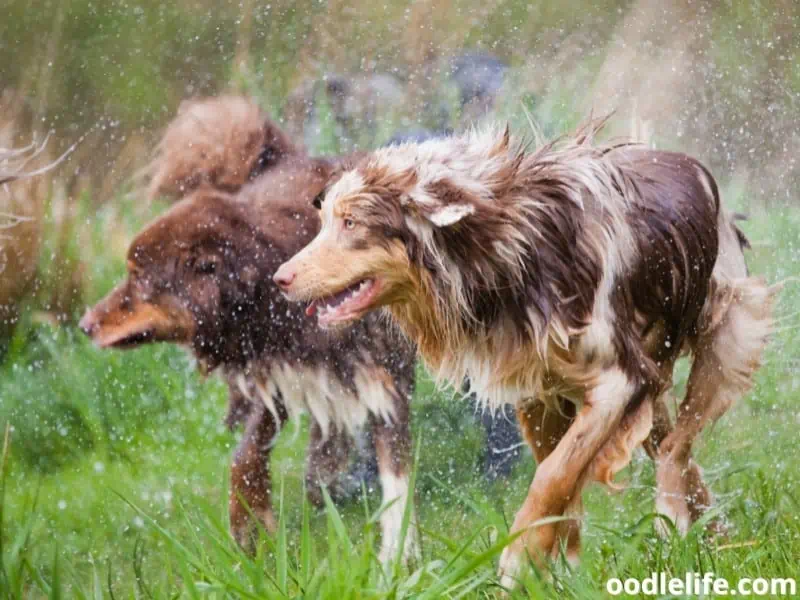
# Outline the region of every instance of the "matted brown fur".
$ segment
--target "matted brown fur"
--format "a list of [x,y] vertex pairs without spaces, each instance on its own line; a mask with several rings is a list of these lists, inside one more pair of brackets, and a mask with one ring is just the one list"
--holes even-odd
[[160,195],[179,198],[204,185],[219,190],[234,193],[261,173],[279,163],[284,157],[299,151],[282,130],[269,119],[253,100],[240,96],[228,95],[217,97],[189,99],[181,103],[176,118],[168,124],[157,147],[156,154],[145,172],[149,179],[148,195],[152,198]]
[[[302,149],[293,144],[279,127],[267,117],[255,101],[241,95],[223,95],[214,97],[195,97],[181,102],[176,117],[167,125],[157,146],[153,158],[140,175],[147,179],[147,195],[150,200],[161,197],[177,202],[199,188],[235,194],[250,181],[282,163],[286,158],[303,154]],[[234,381],[228,381],[229,393],[228,411],[224,421],[231,430],[247,422],[252,406]],[[267,413],[262,418],[272,418]]]
[[[312,428],[306,475],[309,496],[321,505],[320,484],[330,485],[347,462],[351,436],[357,427],[369,426],[377,449],[397,457],[395,462],[379,464],[385,500],[399,498],[380,519],[383,527],[382,556],[387,559],[397,551],[400,530],[394,514],[403,511],[409,489],[401,485],[408,477],[410,437],[408,404],[413,391],[415,355],[407,341],[393,333],[376,317],[332,335],[319,330],[298,305],[287,302],[271,280],[275,268],[315,236],[320,223],[310,201],[321,191],[333,168],[331,161],[310,158],[300,149],[282,142],[280,157],[259,166],[260,172],[232,194],[217,189],[209,177],[200,179],[197,188],[137,234],[128,251],[128,277],[82,318],[81,326],[101,347],[125,348],[151,342],[170,342],[189,347],[204,373],[220,371],[229,386],[232,399],[245,403],[245,432],[231,464],[230,519],[233,533],[240,542],[248,546],[253,527],[247,507],[270,529],[275,523],[271,500],[269,457],[275,437],[285,421],[304,411],[310,413]],[[162,156],[167,181],[178,181],[171,168],[191,159]],[[231,102],[229,98],[203,100],[204,110]],[[406,554],[414,550],[413,534],[404,547]],[[227,162],[229,173],[245,173]],[[268,121],[261,129],[278,129]],[[240,131],[246,124],[240,123],[230,131]]]
[[[566,543],[569,558],[577,558],[578,537],[576,527],[535,522],[546,517],[579,513],[581,489],[590,480],[610,484],[636,447],[645,443],[658,464],[657,508],[683,531],[707,509],[712,499],[691,456],[691,444],[704,425],[722,414],[749,386],[770,330],[774,289],[747,275],[742,250],[744,237],[722,209],[716,183],[704,166],[690,156],[629,144],[604,145],[594,140],[602,122],[591,124],[575,134],[530,151],[504,131],[489,129],[432,141],[378,150],[332,180],[320,205],[323,225],[316,239],[277,271],[275,278],[290,298],[328,305],[320,314],[320,324],[339,327],[382,307],[414,343],[432,371],[453,384],[468,378],[474,390],[490,404],[516,403],[521,426],[541,464],[512,529],[524,533],[504,551],[500,567],[503,585],[511,586],[527,552],[535,561]],[[687,351],[694,357],[689,386],[674,429],[663,407],[676,358]],[[545,428],[539,420],[555,410],[570,417]],[[541,435],[560,437],[555,445]],[[565,401],[576,408],[564,412]]]

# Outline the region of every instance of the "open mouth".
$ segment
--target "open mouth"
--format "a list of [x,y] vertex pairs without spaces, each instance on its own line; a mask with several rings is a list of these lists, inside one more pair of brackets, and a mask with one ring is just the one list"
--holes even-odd
[[129,332],[116,335],[112,334],[102,338],[96,339],[97,345],[101,348],[129,349],[148,342],[152,341],[154,337],[154,331],[150,329]]
[[353,320],[363,314],[371,306],[379,291],[380,287],[379,280],[368,278],[357,282],[341,291],[335,294],[314,300],[308,306],[305,313],[309,316],[317,315],[319,324],[324,327]]

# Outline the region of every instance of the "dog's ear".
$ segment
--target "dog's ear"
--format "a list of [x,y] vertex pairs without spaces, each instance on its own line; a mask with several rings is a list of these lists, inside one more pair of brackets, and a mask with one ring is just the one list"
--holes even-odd
[[427,215],[427,219],[434,225],[438,227],[445,227],[453,225],[475,212],[475,206],[467,204],[458,204],[456,205],[449,205],[441,206],[431,213]]
[[315,209],[320,210],[325,199],[326,194],[332,185],[338,181],[345,172],[355,167],[357,163],[366,153],[362,152],[336,158],[314,158],[314,170],[315,174],[325,181],[325,185],[312,200],[312,205]]
[[451,226],[476,212],[475,200],[471,193],[448,180],[444,179],[427,184],[421,197],[402,199],[402,203],[412,203],[420,214],[433,225],[440,228]]
[[251,179],[279,163],[286,157],[301,152],[291,141],[284,131],[274,122],[270,119],[266,119],[262,131],[262,135],[254,138],[254,143],[260,143],[261,150],[256,161],[251,170],[250,175]]

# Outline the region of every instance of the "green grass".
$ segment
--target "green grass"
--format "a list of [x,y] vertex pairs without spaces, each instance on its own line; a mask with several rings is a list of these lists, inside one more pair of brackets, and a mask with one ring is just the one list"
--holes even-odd
[[[9,423],[10,444],[3,456],[0,544],[0,598],[257,598],[491,598],[498,592],[494,573],[499,549],[535,468],[527,455],[509,480],[487,485],[478,471],[483,440],[466,404],[435,392],[423,373],[413,407],[414,434],[419,446],[416,472],[416,503],[422,535],[423,560],[385,575],[377,562],[379,493],[371,492],[347,505],[316,512],[305,503],[302,486],[306,423],[285,430],[272,460],[280,518],[279,535],[265,538],[256,558],[240,553],[227,534],[227,469],[236,438],[222,424],[226,390],[217,379],[202,381],[186,355],[165,344],[124,353],[98,351],[74,329],[39,324],[29,316],[17,334],[0,369],[0,424]],[[531,573],[526,583],[530,597],[602,598],[609,577],[644,577],[657,570],[681,577],[686,571],[710,571],[728,578],[797,576],[800,551],[800,487],[797,470],[797,397],[800,350],[794,340],[800,317],[793,314],[800,302],[800,284],[788,283],[778,313],[784,317],[753,391],[705,435],[697,454],[732,530],[727,541],[708,540],[697,527],[686,539],[660,540],[653,531],[653,466],[641,455],[622,476],[630,483],[625,493],[610,495],[598,488],[587,493],[582,566],[574,570],[556,563],[551,580]],[[744,226],[755,245],[749,260],[753,270],[776,280],[800,274],[800,213],[795,208],[754,213]],[[123,267],[119,258],[96,264],[98,294],[111,286]]]
[[[303,473],[307,423],[287,427],[273,456],[280,534],[264,541],[253,559],[239,552],[227,533],[228,464],[238,436],[224,429],[225,387],[216,378],[203,382],[183,352],[164,344],[125,353],[98,351],[74,327],[52,327],[30,310],[0,362],[0,432],[8,424],[8,444],[0,454],[0,598],[492,598],[498,593],[495,572],[499,550],[535,469],[527,455],[509,480],[485,484],[479,469],[483,440],[467,405],[435,391],[424,376],[413,403],[414,436],[419,445],[415,490],[423,553],[420,563],[383,572],[377,562],[379,493],[318,513],[304,502]],[[426,40],[400,35],[399,20],[420,5],[358,3],[358,20],[308,1],[255,11],[247,70],[232,69],[244,3],[222,7],[206,0],[172,3],[143,0],[132,6],[68,0],[48,3],[52,10],[32,10],[30,1],[10,0],[7,19],[0,19],[0,77],[29,93],[33,112],[71,141],[101,121],[122,141],[165,122],[185,95],[215,92],[228,83],[253,95],[277,118],[287,91],[307,76],[359,67],[412,72],[417,66],[405,53]],[[607,579],[711,570],[733,582],[740,577],[800,577],[800,491],[797,436],[800,347],[794,340],[800,321],[800,283],[786,288],[778,313],[784,317],[753,391],[708,432],[696,453],[732,530],[727,541],[708,540],[697,527],[686,539],[660,540],[653,528],[654,467],[640,455],[623,475],[629,489],[615,496],[594,488],[587,493],[582,564],[577,570],[556,563],[550,580],[531,572],[519,597],[603,599]],[[495,4],[482,20],[465,19],[479,3],[460,1],[430,18],[431,31],[454,46],[491,48],[517,67],[549,59],[549,51],[579,31],[597,41],[579,63],[552,75],[544,89],[521,72],[499,114],[523,131],[529,121],[518,106],[521,101],[547,136],[574,126],[583,113],[580,101],[604,61],[606,38],[624,18],[629,3],[604,0],[591,8],[583,1],[524,3],[512,0]],[[771,132],[779,131],[767,116],[789,112],[800,77],[797,47],[783,28],[791,15],[770,10],[770,4],[738,0],[721,4],[711,22],[713,95],[715,131],[738,131],[752,114]],[[122,274],[125,241],[159,208],[117,199],[98,210],[85,195],[64,235],[52,211],[45,223],[40,282],[30,306],[43,311],[72,311],[104,294]],[[800,212],[796,208],[755,212],[744,226],[755,245],[749,264],[772,281],[800,275]],[[320,107],[323,132],[315,152],[332,153],[342,149],[330,111]],[[385,141],[396,127],[416,122],[397,114],[354,144],[364,147]],[[88,148],[81,167],[101,179],[110,170],[104,145]],[[725,162],[723,172],[730,176],[730,157],[716,148],[707,158]],[[746,190],[729,190],[739,208],[750,203]],[[775,80],[785,93],[773,98],[763,82]],[[82,276],[78,291],[69,291],[75,272]],[[678,390],[685,380],[685,363],[679,371]],[[754,50],[763,38],[771,51]]]

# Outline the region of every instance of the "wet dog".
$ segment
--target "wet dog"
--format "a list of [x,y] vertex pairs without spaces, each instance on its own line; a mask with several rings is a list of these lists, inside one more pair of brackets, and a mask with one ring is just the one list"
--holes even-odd
[[[747,275],[742,249],[743,237],[722,208],[716,183],[704,166],[689,156],[628,144],[607,145],[593,141],[600,124],[593,123],[576,134],[531,151],[505,131],[487,129],[418,144],[404,144],[377,150],[332,179],[326,192],[315,199],[324,225],[315,239],[275,273],[275,280],[291,299],[307,302],[323,328],[342,327],[380,308],[414,341],[433,374],[458,386],[467,378],[473,390],[493,407],[511,403],[539,465],[525,501],[511,529],[521,535],[505,549],[500,562],[501,583],[511,587],[527,556],[537,561],[566,549],[567,558],[577,559],[580,529],[576,520],[540,523],[548,517],[580,517],[582,488],[592,480],[611,485],[615,474],[629,463],[631,452],[643,443],[657,462],[657,510],[684,532],[713,502],[691,453],[692,443],[703,427],[721,415],[750,385],[770,330],[774,289]],[[693,356],[688,388],[673,427],[663,407],[676,359],[686,352]]]
[[[221,371],[229,386],[249,403],[245,433],[231,466],[230,518],[233,535],[248,546],[253,528],[247,506],[270,531],[275,527],[270,488],[269,454],[281,424],[303,412],[310,413],[312,428],[307,477],[311,495],[345,464],[352,434],[363,425],[371,429],[385,501],[396,501],[380,516],[383,534],[381,556],[385,561],[399,551],[400,528],[407,500],[410,455],[409,404],[414,384],[415,353],[410,345],[374,318],[331,335],[320,331],[299,306],[287,302],[271,279],[276,267],[312,239],[319,229],[319,219],[310,202],[322,189],[334,165],[328,160],[311,158],[287,141],[280,130],[244,101],[222,98],[184,107],[184,120],[166,134],[159,151],[152,189],[186,196],[136,236],[128,252],[128,277],[82,318],[80,327],[103,348],[128,348],[146,343],[167,342],[183,345],[193,353],[204,372]],[[176,163],[186,168],[163,168],[183,148],[169,149],[184,126],[192,140]],[[413,530],[404,545],[405,555],[414,550]],[[218,144],[219,135],[230,135],[231,144]]]
[[[277,168],[289,158],[303,153],[274,122],[269,119],[253,100],[239,95],[225,95],[217,97],[195,98],[183,101],[179,107],[177,116],[168,125],[157,147],[155,156],[144,173],[149,182],[148,195],[151,201],[157,198],[179,200],[201,187],[234,194],[261,175]],[[320,444],[320,432],[317,424],[312,421],[311,436],[314,441],[309,448],[308,473],[315,473],[306,480],[308,496],[315,505],[321,505],[320,483],[324,483],[334,499],[341,500],[360,493],[361,485],[371,486],[377,478],[377,465],[368,432],[360,432],[355,445],[355,456],[350,452],[351,440],[346,432],[330,431],[325,444]],[[255,404],[250,401],[235,380],[228,380],[228,410],[225,420],[230,430],[246,424]],[[259,419],[272,420],[271,413],[259,410]],[[255,429],[246,427],[246,438]],[[265,423],[261,427],[273,427]]]

